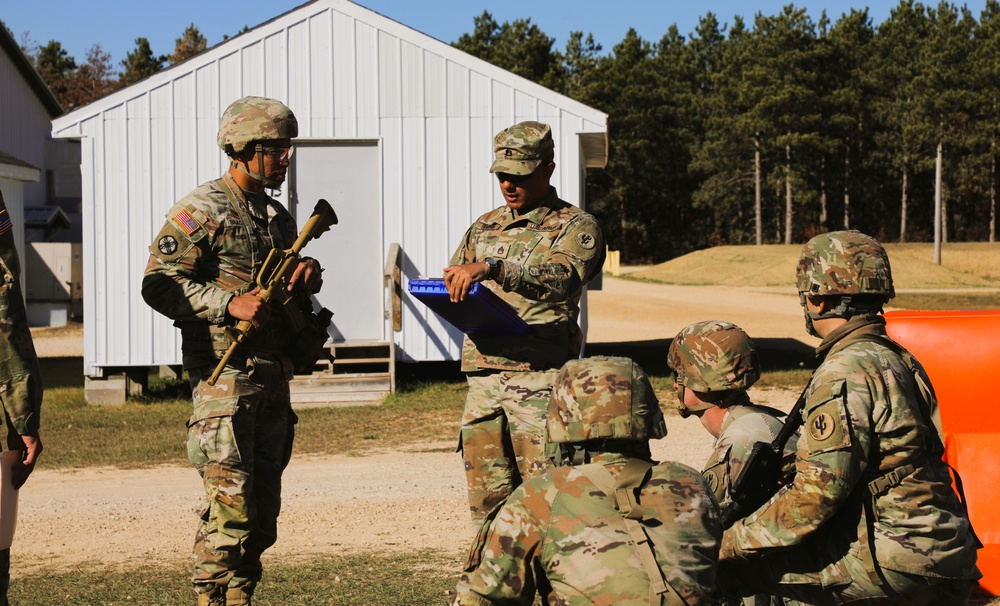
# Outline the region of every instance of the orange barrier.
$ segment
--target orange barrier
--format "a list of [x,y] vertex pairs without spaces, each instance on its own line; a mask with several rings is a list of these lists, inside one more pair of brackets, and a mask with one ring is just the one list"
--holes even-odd
[[994,514],[1000,507],[1000,390],[995,382],[1000,378],[1000,310],[984,311],[894,311],[885,313],[888,334],[914,355],[922,364],[930,377],[938,399],[946,450],[945,458],[961,475],[972,524],[985,547],[979,551],[978,565],[984,576],[979,587],[991,595],[1000,595],[1000,517]]

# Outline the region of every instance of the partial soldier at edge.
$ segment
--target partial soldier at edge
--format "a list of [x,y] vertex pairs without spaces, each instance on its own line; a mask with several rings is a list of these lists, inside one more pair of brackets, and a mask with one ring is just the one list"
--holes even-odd
[[803,248],[797,268],[797,284],[809,334],[823,339],[816,352],[822,361],[805,392],[804,426],[798,440],[795,477],[766,504],[724,532],[719,579],[742,596],[763,591],[817,606],[850,603],[920,606],[959,606],[967,603],[974,580],[981,576],[975,565],[977,544],[966,510],[953,490],[948,468],[942,461],[943,445],[937,423],[937,401],[925,371],[911,355],[887,336],[881,308],[895,295],[889,259],[883,247],[872,238],[857,231],[838,231],[814,237]]
[[[20,489],[31,474],[43,449],[39,431],[43,389],[38,360],[28,325],[24,299],[21,288],[21,265],[14,241],[13,223],[0,192],[0,266],[3,281],[0,285],[0,377],[0,397],[4,412],[4,436],[2,451],[21,451],[21,456],[13,462],[11,480],[15,489]],[[7,606],[10,578],[10,548],[0,550],[0,606]]]

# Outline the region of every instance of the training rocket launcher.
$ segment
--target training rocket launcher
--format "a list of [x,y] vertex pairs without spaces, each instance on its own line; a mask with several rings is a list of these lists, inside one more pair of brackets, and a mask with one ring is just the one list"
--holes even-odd
[[[258,272],[257,284],[260,288],[258,297],[268,303],[283,310],[289,322],[291,331],[298,334],[305,326],[305,321],[293,294],[289,292],[287,286],[294,272],[301,260],[299,253],[310,240],[317,238],[338,222],[337,214],[325,199],[319,199],[313,212],[290,249],[284,250],[272,249]],[[254,331],[253,324],[248,320],[242,320],[234,326],[225,329],[230,345],[208,381],[208,385],[214,385],[237,347],[245,341]]]

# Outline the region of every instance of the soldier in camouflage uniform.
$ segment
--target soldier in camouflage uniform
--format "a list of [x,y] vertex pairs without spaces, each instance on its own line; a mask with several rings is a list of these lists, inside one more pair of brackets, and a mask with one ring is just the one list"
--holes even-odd
[[549,183],[555,167],[553,138],[548,124],[526,121],[499,132],[494,139],[495,160],[490,171],[496,174],[506,205],[482,215],[467,231],[443,275],[452,301],[463,300],[474,283],[480,282],[510,304],[532,328],[527,335],[466,335],[463,346],[462,370],[467,374],[469,390],[462,421],[461,440],[473,525],[478,528],[486,514],[524,480],[540,473],[549,465],[543,451],[545,410],[556,370],[565,362],[580,355],[583,338],[578,322],[583,287],[600,272],[605,256],[605,242],[595,218],[559,198]]
[[[5,413],[3,451],[20,451],[23,455],[13,464],[11,481],[18,490],[29,477],[43,448],[39,433],[39,423],[43,392],[38,361],[28,325],[20,281],[20,263],[14,241],[13,224],[0,193],[0,269],[3,281],[0,285],[0,370],[0,399]],[[0,550],[0,606],[6,606],[9,583],[10,548]]]
[[717,504],[702,474],[679,463],[652,461],[648,440],[664,437],[667,431],[657,399],[644,371],[629,358],[597,357],[569,361],[557,374],[548,409],[547,432],[549,447],[559,465],[521,484],[480,531],[457,589],[454,606],[531,605],[537,591],[545,605],[677,606],[712,605],[718,546],[722,531]]
[[[165,225],[153,241],[142,287],[143,298],[150,306],[173,320],[182,333],[183,364],[192,385],[194,406],[188,425],[188,457],[203,479],[206,497],[196,535],[193,583],[200,605],[248,605],[261,575],[261,553],[276,542],[282,473],[290,458],[296,417],[290,406],[289,385],[294,368],[285,352],[293,337],[282,313],[271,314],[270,306],[256,295],[255,279],[270,249],[289,249],[296,238],[296,224],[287,210],[265,193],[265,188],[278,189],[284,181],[298,128],[295,117],[285,105],[271,98],[247,97],[233,103],[223,112],[217,142],[230,159],[230,169],[219,179],[201,185],[170,208]],[[249,320],[256,330],[232,357],[214,386],[206,383],[229,344],[223,330],[241,320]],[[289,288],[304,298],[319,290],[321,268],[316,260],[305,258],[293,274]]]
[[724,533],[719,578],[745,595],[765,591],[810,604],[962,605],[967,602],[973,580],[980,576],[976,567],[976,544],[965,509],[953,491],[937,423],[937,405],[927,374],[915,359],[887,336],[881,307],[894,296],[889,260],[881,244],[858,231],[840,231],[816,236],[805,245],[797,267],[797,283],[809,333],[824,339],[816,351],[822,360],[807,389],[803,428],[798,441],[795,478],[767,503]]
[[[678,390],[679,410],[682,417],[696,415],[707,430],[716,438],[712,453],[702,471],[721,505],[724,509],[731,501],[729,490],[741,471],[755,442],[771,443],[781,430],[783,413],[772,408],[753,404],[746,391],[760,378],[761,366],[758,354],[749,336],[739,326],[723,321],[704,321],[685,327],[674,338],[668,351],[668,365],[675,371],[675,386]],[[791,443],[786,449],[787,456],[795,453]]]

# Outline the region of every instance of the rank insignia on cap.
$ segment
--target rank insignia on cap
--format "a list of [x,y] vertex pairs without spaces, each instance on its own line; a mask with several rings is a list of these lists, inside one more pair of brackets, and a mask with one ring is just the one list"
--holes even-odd
[[184,230],[186,234],[190,235],[201,227],[199,223],[194,219],[186,209],[183,209],[174,215],[173,220]]
[[2,210],[4,211],[0,211],[0,236],[5,234],[12,229],[12,223],[9,215],[6,209]]

